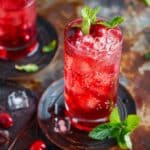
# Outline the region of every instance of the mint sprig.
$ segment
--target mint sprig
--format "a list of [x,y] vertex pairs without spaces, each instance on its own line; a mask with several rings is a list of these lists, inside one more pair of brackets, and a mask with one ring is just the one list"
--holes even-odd
[[85,34],[89,34],[91,24],[94,24],[96,20],[96,16],[100,9],[99,7],[93,9],[88,6],[85,6],[81,11],[82,19],[83,17],[82,23],[82,27],[81,28],[83,33]]
[[55,50],[57,44],[56,40],[52,40],[49,44],[43,47],[42,51],[45,53],[49,53]]
[[132,114],[127,116],[127,118],[123,121],[121,123],[121,120],[119,114],[118,108],[117,107],[113,109],[112,113],[111,113],[109,118],[110,122],[103,124],[99,125],[92,130],[89,134],[89,138],[90,137],[96,140],[104,140],[110,138],[114,138],[116,139],[119,146],[123,149],[132,149],[132,143],[130,138],[130,134],[136,129],[140,122],[140,120],[139,116]]
[[105,27],[110,28],[114,28],[118,26],[119,25],[124,22],[124,18],[120,16],[117,16],[109,20],[105,21],[100,21],[98,24],[104,25]]
[[86,35],[87,34],[89,34],[90,30],[90,26],[93,24],[100,24],[108,28],[114,28],[121,24],[123,21],[124,23],[124,18],[120,16],[117,16],[107,21],[101,21],[97,22],[96,20],[96,16],[97,14],[100,10],[100,8],[99,7],[93,8],[93,9],[88,6],[86,6],[81,10],[82,22],[81,28],[82,32]]
[[15,65],[15,69],[19,71],[22,71],[30,73],[37,72],[39,69],[38,65],[34,64],[29,64],[25,65]]

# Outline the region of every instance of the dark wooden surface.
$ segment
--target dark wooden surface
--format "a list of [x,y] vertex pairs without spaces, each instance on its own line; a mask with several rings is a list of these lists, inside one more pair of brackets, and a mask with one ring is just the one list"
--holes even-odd
[[[133,97],[135,101],[137,110],[137,114],[141,117],[141,123],[139,127],[135,131],[132,136],[134,150],[150,150],[150,103],[149,93],[150,89],[150,62],[144,58],[144,54],[149,50],[150,46],[150,39],[149,35],[150,31],[150,20],[149,22],[150,14],[150,8],[146,7],[138,1],[124,0],[123,4],[118,1],[119,5],[121,5],[121,9],[119,9],[117,13],[124,15],[126,19],[126,21],[122,27],[124,32],[124,42],[122,59],[121,68],[121,81],[126,87]],[[40,97],[43,92],[49,85],[53,81],[58,79],[63,76],[63,32],[65,24],[77,17],[80,9],[83,4],[80,0],[56,0],[51,2],[45,3],[41,0],[39,3],[38,8],[39,14],[52,23],[55,27],[59,36],[59,43],[58,50],[54,58],[50,64],[45,68],[38,73],[34,75],[29,76],[28,79],[25,77],[20,78],[17,82],[31,89]],[[111,14],[116,14],[116,7],[112,7],[113,3],[108,6],[106,5],[110,4],[108,0],[102,4],[106,7],[102,8],[102,15],[111,16]],[[87,0],[86,2],[91,5],[97,5],[102,1],[95,0],[93,4],[92,1]],[[118,146],[110,148],[112,150],[119,150]],[[14,150],[18,150],[18,147],[14,149]]]

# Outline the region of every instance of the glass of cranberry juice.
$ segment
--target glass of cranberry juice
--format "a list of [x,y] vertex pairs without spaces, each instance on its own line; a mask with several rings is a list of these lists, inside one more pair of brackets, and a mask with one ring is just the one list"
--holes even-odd
[[12,59],[16,59],[22,57],[26,55],[32,51],[35,44],[36,45],[37,44],[36,39],[36,15],[37,17],[36,8],[36,0],[14,0],[16,1],[10,0],[3,0],[1,1],[0,2],[0,58]]
[[120,63],[122,46],[122,35],[121,30],[117,27],[113,29],[109,29],[101,25],[95,24],[90,27],[90,32],[87,36],[83,34],[80,27],[78,27],[81,23],[82,19],[77,19],[68,24],[65,29],[64,36],[64,72],[65,90],[64,90],[66,114],[70,119],[73,126],[79,129],[86,131],[90,131],[94,127],[99,124],[108,121],[108,117],[112,109],[116,105],[117,95],[118,83]]

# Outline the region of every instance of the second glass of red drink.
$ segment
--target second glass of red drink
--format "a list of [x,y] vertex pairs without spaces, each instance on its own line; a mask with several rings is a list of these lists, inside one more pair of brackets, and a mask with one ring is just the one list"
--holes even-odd
[[36,37],[36,19],[37,15],[36,10],[36,0],[15,0],[15,2],[11,0],[3,0],[5,1],[0,1],[0,59],[8,59],[15,60],[23,57],[27,55],[33,51],[37,44]]

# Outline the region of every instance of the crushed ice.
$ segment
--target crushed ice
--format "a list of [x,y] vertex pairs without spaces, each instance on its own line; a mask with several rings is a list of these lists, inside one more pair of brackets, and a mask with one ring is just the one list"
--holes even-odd
[[25,91],[18,91],[16,92],[12,92],[12,93],[8,95],[8,105],[11,110],[16,110],[26,108],[30,107],[29,106],[29,100],[27,95]]

